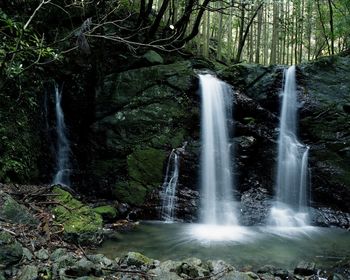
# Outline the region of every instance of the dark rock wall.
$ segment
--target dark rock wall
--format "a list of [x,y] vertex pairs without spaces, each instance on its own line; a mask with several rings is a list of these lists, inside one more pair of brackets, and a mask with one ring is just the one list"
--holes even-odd
[[[71,118],[71,136],[73,140],[73,149],[76,162],[75,183],[80,191],[117,200],[130,218],[159,218],[161,203],[161,187],[168,157],[172,149],[187,143],[185,151],[181,154],[176,213],[179,220],[197,221],[200,193],[198,187],[200,147],[200,99],[198,92],[197,68],[216,69],[206,61],[192,59],[168,60],[163,64],[162,59],[152,60],[141,58],[142,62],[132,62],[129,70],[110,69],[104,74],[99,73],[94,79],[92,69],[89,75],[79,75],[74,79],[86,81],[76,89],[70,88],[66,105],[68,123]],[[310,146],[310,165],[312,176],[312,206],[320,209],[315,215],[315,221],[319,224],[335,223],[325,209],[349,212],[350,193],[349,186],[349,114],[348,110],[350,81],[349,68],[350,58],[325,58],[319,61],[298,66],[298,87],[300,103],[300,126],[299,135],[302,142]],[[217,72],[220,78],[232,85],[235,91],[233,118],[235,153],[235,173],[237,185],[236,199],[241,201],[242,222],[248,225],[264,223],[274,194],[275,172],[280,103],[284,67],[237,64]]]
[[[274,192],[275,172],[280,103],[284,67],[240,64],[231,66],[219,71],[209,62],[199,59],[188,59],[175,56],[160,56],[154,53],[137,58],[118,55],[97,54],[89,58],[81,56],[71,58],[69,64],[58,71],[51,69],[48,90],[52,87],[52,80],[56,80],[63,88],[63,107],[69,132],[68,136],[72,144],[72,183],[79,192],[118,201],[122,215],[137,218],[159,218],[161,203],[160,193],[168,156],[173,148],[181,147],[186,142],[186,148],[181,154],[176,213],[179,219],[186,221],[197,221],[200,193],[198,187],[200,148],[200,100],[197,75],[198,69],[208,69],[233,86],[235,93],[233,114],[235,166],[234,170],[237,184],[236,199],[241,201],[242,222],[247,225],[264,223]],[[336,225],[336,217],[340,217],[339,224],[344,225],[348,215],[339,213],[350,211],[350,57],[334,57],[299,65],[297,74],[300,105],[300,124],[299,135],[302,142],[310,147],[310,165],[312,177],[312,205],[315,209],[315,222],[324,225]],[[36,109],[31,120],[31,127],[39,126],[30,137],[29,145],[34,147],[21,168],[29,166],[29,173],[18,180],[12,173],[0,175],[14,181],[29,180],[47,182],[51,180],[54,166],[53,144],[54,116],[51,94],[49,115]],[[0,154],[5,155],[11,150],[6,148],[9,132],[7,127],[0,148]],[[45,128],[46,117],[49,117],[49,127]],[[18,111],[13,118],[24,115]],[[16,129],[23,125],[21,121],[16,124]],[[43,153],[48,155],[42,162]],[[38,99],[39,105],[45,101]]]

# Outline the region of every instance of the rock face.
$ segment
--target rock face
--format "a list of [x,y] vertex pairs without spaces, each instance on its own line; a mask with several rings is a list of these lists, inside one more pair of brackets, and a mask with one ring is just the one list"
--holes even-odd
[[[321,59],[313,63],[303,64],[297,67],[297,80],[300,104],[300,128],[299,133],[302,142],[310,147],[311,193],[312,206],[317,208],[312,214],[314,223],[320,225],[334,225],[346,228],[350,226],[346,212],[350,211],[350,196],[349,167],[350,159],[348,150],[350,145],[349,140],[350,117],[348,111],[350,84],[350,57],[331,57]],[[256,193],[258,189],[267,190],[267,194],[273,194],[275,162],[278,131],[279,98],[283,70],[279,67],[268,67],[240,64],[229,67],[220,73],[221,77],[232,84],[238,91],[238,95],[235,114],[237,143],[236,151],[238,162],[239,188],[243,193],[241,198],[244,224],[249,224],[255,220],[258,224],[262,220],[265,212],[256,209],[264,209],[269,203]]]
[[312,198],[316,204],[324,206],[330,206],[340,210],[349,212],[350,206],[350,171],[349,167],[350,159],[350,115],[347,110],[347,106],[349,102],[350,84],[350,61],[349,57],[333,57],[321,59],[313,63],[301,65],[300,70],[300,80],[302,87],[303,99],[305,103],[301,111],[301,134],[307,144],[311,146],[310,155],[310,164],[312,168]]
[[[149,52],[144,58],[150,66],[137,68],[104,76],[96,86],[94,120],[90,127],[90,140],[89,153],[93,155],[85,172],[91,178],[87,182],[101,193],[112,194],[126,210],[120,212],[135,218],[160,218],[161,200],[160,192],[168,156],[173,148],[181,147],[184,142],[189,142],[180,158],[180,174],[176,198],[177,202],[175,212],[180,221],[197,221],[200,196],[198,186],[198,176],[200,152],[200,133],[198,83],[195,68],[213,68],[208,62],[197,60],[186,60],[170,63]],[[340,57],[338,58],[325,58],[313,63],[304,64],[297,67],[297,73],[300,107],[300,137],[302,142],[310,146],[310,165],[312,176],[312,206],[321,209],[330,207],[336,211],[349,212],[350,205],[349,156],[349,119],[350,57]],[[280,100],[280,94],[282,87],[283,67],[275,66],[266,67],[257,65],[236,64],[218,72],[219,77],[232,85],[235,91],[234,113],[235,173],[237,189],[236,199],[241,201],[242,223],[248,225],[261,224],[265,222],[274,192]],[[346,228],[349,224],[340,216],[337,222],[324,222],[330,219],[324,210],[320,210],[313,216],[316,224],[336,224]]]
[[[196,94],[197,82],[192,61],[181,61],[170,64],[145,67],[105,76],[96,90],[95,121],[91,126],[92,153],[94,156],[89,165],[89,173],[94,186],[104,193],[112,193],[117,200],[135,207],[141,207],[148,203],[148,208],[152,204],[153,209],[145,209],[149,212],[143,212],[145,216],[156,216],[160,205],[159,196],[157,201],[149,200],[162,183],[168,156],[173,148],[181,147],[185,141],[192,142],[198,138],[198,98]],[[191,184],[190,189],[197,187]]]

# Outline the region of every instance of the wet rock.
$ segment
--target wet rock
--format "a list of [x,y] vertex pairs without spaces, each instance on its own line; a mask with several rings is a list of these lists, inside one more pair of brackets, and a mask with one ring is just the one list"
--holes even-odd
[[89,260],[95,264],[101,264],[103,266],[108,267],[112,265],[113,263],[114,262],[102,254],[97,254],[95,255],[89,255],[87,256]]
[[161,55],[156,52],[152,50],[151,50],[147,52],[143,55],[143,58],[151,64],[153,65],[158,64],[163,64],[164,62],[163,57],[162,59]]
[[78,261],[76,256],[70,252],[66,254],[61,256],[56,259],[52,266],[52,272],[55,277],[57,277],[62,274],[63,275],[64,275],[64,271],[66,267],[72,266]]
[[215,260],[213,261],[209,261],[208,260],[207,265],[212,275],[213,274],[218,274],[226,272],[235,270],[236,269],[232,266],[228,264],[222,260]]
[[22,268],[19,277],[18,275],[18,280],[30,280],[37,279],[38,275],[38,268],[35,266],[31,265],[27,265]]
[[49,259],[49,253],[47,249],[41,248],[39,251],[35,252],[35,255],[38,259],[43,261]]
[[14,237],[12,237],[9,233],[2,231],[0,231],[0,264],[2,267],[6,267],[12,264],[14,264],[18,262],[22,259],[23,253],[23,249],[19,242],[16,241]]
[[66,255],[67,251],[67,249],[63,248],[57,248],[57,249],[53,251],[50,257],[50,261],[51,259],[54,263],[55,262],[60,258],[65,255]]
[[[236,271],[231,271],[229,272],[224,274],[218,279],[227,280],[251,280],[258,279],[260,278],[255,278],[257,275],[253,273],[254,274],[242,272]],[[271,280],[276,280],[272,278]],[[262,277],[261,279],[263,279]]]
[[27,248],[23,247],[23,256],[29,261],[31,261],[32,260],[34,256],[31,251]]
[[302,261],[300,262],[299,262],[297,266],[296,266],[294,270],[294,274],[300,275],[303,276],[308,276],[312,275],[316,273],[316,267],[315,263],[310,263]]
[[38,224],[38,222],[25,206],[24,206],[20,204],[9,195],[5,193],[2,191],[0,191],[0,215],[2,219],[3,220],[7,222],[19,224],[33,225],[34,226]]
[[121,218],[126,218],[127,215],[130,210],[130,205],[126,203],[119,203],[117,207],[117,209],[120,214]]
[[122,262],[127,264],[129,266],[133,266],[133,265],[137,267],[145,266],[149,266],[152,265],[153,261],[153,260],[145,256],[140,253],[136,252],[130,252],[123,258]]
[[65,274],[68,276],[75,277],[88,276],[91,274],[95,275],[96,276],[102,275],[102,272],[100,271],[96,271],[98,270],[93,263],[85,258],[82,258],[72,266],[65,268]]
[[97,207],[93,209],[96,213],[102,216],[102,217],[105,221],[109,221],[114,220],[117,216],[118,215],[117,211],[113,206],[109,205],[104,205]]
[[176,272],[176,268],[181,265],[181,262],[174,261],[168,260],[170,261],[161,262],[159,266],[149,271],[150,274],[155,274],[154,279],[159,280],[178,280],[182,279]]
[[244,273],[245,274],[252,279],[259,279],[259,276],[253,272],[249,271]]
[[346,213],[341,211],[323,207],[318,207],[320,208],[312,209],[311,212],[311,216],[313,224],[319,226],[323,226],[328,227],[335,226],[340,227],[345,229],[350,228],[350,213]]
[[241,220],[242,224],[247,226],[256,225],[265,225],[267,221],[271,205],[271,198],[268,194],[266,190],[261,188],[251,189],[243,193],[241,197]]
[[191,278],[202,277],[209,276],[210,272],[209,270],[209,266],[207,264],[203,264],[201,260],[196,258],[190,258],[183,261],[182,261],[181,265],[176,268],[176,271],[178,275],[185,275]]
[[287,270],[279,268],[280,269],[276,269],[274,273],[274,276],[278,277],[283,280],[288,279],[290,278],[288,278],[289,276],[289,272]]

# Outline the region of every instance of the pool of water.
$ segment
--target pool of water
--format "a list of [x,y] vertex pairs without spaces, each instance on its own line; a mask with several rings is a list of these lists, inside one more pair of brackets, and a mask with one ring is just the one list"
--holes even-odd
[[177,223],[169,224],[158,222],[143,222],[132,231],[119,234],[112,239],[104,242],[97,252],[102,253],[111,258],[120,257],[130,251],[137,251],[160,261],[169,259],[176,260],[182,260],[189,257],[195,257],[205,260],[221,259],[240,268],[249,266],[255,269],[265,264],[269,264],[288,269],[293,269],[299,261],[313,261],[320,267],[325,268],[332,266],[338,261],[346,257],[350,257],[350,232],[335,228],[304,227],[300,228],[252,227],[207,226],[198,224],[183,224]]

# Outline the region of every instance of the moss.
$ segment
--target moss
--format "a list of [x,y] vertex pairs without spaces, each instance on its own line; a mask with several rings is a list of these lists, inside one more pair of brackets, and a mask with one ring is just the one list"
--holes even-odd
[[133,181],[128,182],[122,181],[117,184],[114,190],[114,194],[117,198],[119,200],[130,204],[139,206],[143,204],[145,200],[145,198],[147,194],[147,188],[141,184]]
[[163,165],[166,155],[164,151],[150,147],[145,148],[139,148],[135,150],[127,158],[129,182],[122,181],[118,183],[115,189],[115,194],[119,200],[135,205],[142,205],[149,191],[161,184],[163,173]]
[[97,214],[101,215],[103,219],[108,220],[114,219],[116,218],[118,213],[116,209],[112,206],[108,205],[102,205],[104,206],[100,206],[93,209]]
[[146,185],[150,185],[157,186],[161,183],[162,178],[163,164],[166,156],[164,151],[158,149],[150,148],[141,149],[135,150],[132,154],[128,156],[127,160],[128,168],[128,172],[131,179],[136,182],[142,183]]
[[96,160],[93,164],[94,168],[94,172],[95,176],[99,178],[105,175],[107,175],[112,171],[116,169],[121,169],[125,168],[126,164],[126,163],[119,159],[114,158],[112,159]]
[[56,222],[62,224],[64,228],[64,234],[67,240],[72,240],[77,241],[81,243],[97,243],[100,233],[101,235],[102,221],[102,217],[98,214],[93,211],[93,209],[83,204],[83,203],[76,199],[69,193],[55,186],[53,192],[58,195],[56,199],[61,205],[56,207],[52,210],[56,218]]
[[[39,175],[38,166],[38,158],[41,154],[40,147],[40,141],[36,132],[37,130],[33,128],[33,121],[29,116],[33,113],[29,113],[23,108],[4,114],[2,114],[2,110],[7,110],[3,104],[0,104],[2,109],[0,111],[0,136],[1,140],[0,147],[0,181],[5,182],[12,182],[27,183],[30,181],[36,180]],[[36,107],[28,109],[31,110],[36,111]]]
[[143,265],[151,265],[153,262],[153,260],[145,256],[138,252],[129,252],[125,258],[127,265],[131,266],[134,265],[138,267],[142,266]]

